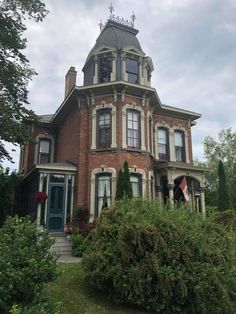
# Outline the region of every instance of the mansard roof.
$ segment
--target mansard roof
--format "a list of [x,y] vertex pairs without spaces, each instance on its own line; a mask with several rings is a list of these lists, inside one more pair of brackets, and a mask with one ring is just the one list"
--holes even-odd
[[104,28],[101,32],[96,41],[96,43],[90,52],[87,58],[85,64],[84,68],[92,56],[101,50],[106,48],[111,49],[120,50],[118,49],[133,48],[140,54],[145,55],[138,40],[136,36],[139,30],[133,28],[111,20],[108,21]]

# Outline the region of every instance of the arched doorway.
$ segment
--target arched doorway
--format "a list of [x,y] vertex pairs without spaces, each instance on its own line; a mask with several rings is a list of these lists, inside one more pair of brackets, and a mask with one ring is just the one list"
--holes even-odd
[[187,188],[187,192],[189,197],[189,201],[187,203],[186,200],[184,194],[180,186],[185,176],[178,176],[174,181],[174,203],[182,205],[180,204],[186,203],[194,210],[197,212],[201,212],[200,203],[200,182],[196,179],[190,176],[186,176]]

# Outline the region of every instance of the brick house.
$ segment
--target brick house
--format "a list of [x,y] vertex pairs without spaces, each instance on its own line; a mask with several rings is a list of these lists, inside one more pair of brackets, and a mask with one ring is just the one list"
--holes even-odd
[[[55,232],[63,231],[65,224],[71,221],[74,209],[84,205],[90,210],[91,220],[98,218],[102,208],[105,192],[108,205],[115,201],[117,174],[127,159],[130,169],[134,197],[157,199],[165,202],[169,199],[170,204],[184,199],[182,191],[179,186],[183,178],[187,178],[188,189],[191,207],[205,215],[204,185],[204,176],[206,169],[194,166],[192,152],[191,127],[195,125],[200,114],[162,104],[155,89],[151,85],[151,74],[154,69],[152,59],[145,55],[136,36],[138,31],[130,24],[110,18],[102,30],[87,58],[83,68],[84,76],[84,86],[76,86],[76,70],[71,66],[65,78],[65,98],[55,114],[39,116],[40,123],[31,128],[35,140],[21,147],[20,172],[24,177],[24,207],[36,218],[38,223]],[[35,195],[38,191],[47,193],[48,198],[43,204],[36,202]]]

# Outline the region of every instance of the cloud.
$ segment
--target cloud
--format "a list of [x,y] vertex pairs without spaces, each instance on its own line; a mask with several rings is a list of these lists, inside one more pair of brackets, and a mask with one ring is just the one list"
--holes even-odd
[[[133,0],[117,0],[113,2],[115,10],[114,14],[129,19],[134,9],[137,19],[134,24],[140,31],[138,35],[141,45],[146,54],[152,57],[155,69],[152,78],[152,86],[156,88],[163,103],[199,112],[202,116],[192,131],[193,137],[194,151],[199,159],[203,157],[203,140],[206,135],[216,136],[221,129],[235,125],[236,107],[236,92],[235,88],[236,74],[236,21],[235,17],[236,5],[235,0],[180,0],[146,0],[145,2]],[[101,18],[104,23],[109,15],[108,7],[111,1],[78,0],[46,0],[50,13],[42,23],[27,22],[28,28],[26,34],[28,41],[28,46],[26,52],[31,64],[38,73],[29,86],[31,107],[39,114],[54,113],[63,100],[64,92],[64,76],[71,65],[76,66],[78,73],[77,85],[82,85],[83,79],[82,68],[89,52],[93,46],[99,33],[98,24]]]

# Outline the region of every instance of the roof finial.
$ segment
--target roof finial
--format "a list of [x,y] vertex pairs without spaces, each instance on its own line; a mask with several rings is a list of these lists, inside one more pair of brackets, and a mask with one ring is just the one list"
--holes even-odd
[[110,17],[111,18],[112,18],[114,10],[114,8],[112,2],[111,3],[109,7]]
[[100,31],[102,31],[103,27],[103,24],[101,19],[100,18],[100,23],[97,25],[100,27]]
[[132,23],[131,21],[133,28],[134,26],[134,22],[136,19],[136,15],[135,17],[134,11],[131,17]]

